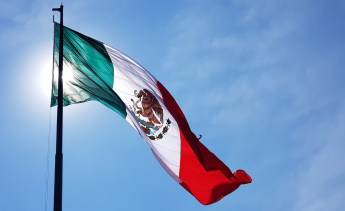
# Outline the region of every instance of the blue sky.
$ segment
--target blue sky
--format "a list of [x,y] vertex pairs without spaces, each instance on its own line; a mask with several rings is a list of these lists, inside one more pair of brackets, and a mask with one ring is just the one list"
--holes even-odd
[[[345,2],[332,0],[310,1],[256,0],[189,0],[179,1],[115,0],[109,1],[78,0],[62,2],[65,6],[64,25],[120,50],[134,59],[152,73],[172,94],[184,112],[193,132],[204,137],[200,140],[232,170],[243,169],[254,179],[251,184],[241,186],[238,190],[213,205],[203,206],[173,180],[157,162],[146,144],[129,124],[120,116],[98,102],[89,102],[64,108],[64,169],[63,210],[246,210],[341,211],[345,205],[345,153],[345,68]],[[51,122],[49,167],[48,210],[52,210],[56,121],[56,108],[49,109],[50,97],[43,90],[40,80],[42,73],[52,61],[53,33],[52,15],[59,21],[59,13],[50,11],[54,7],[59,7],[61,1],[0,0],[0,93],[2,98],[0,107],[0,210],[44,210],[49,128]]]

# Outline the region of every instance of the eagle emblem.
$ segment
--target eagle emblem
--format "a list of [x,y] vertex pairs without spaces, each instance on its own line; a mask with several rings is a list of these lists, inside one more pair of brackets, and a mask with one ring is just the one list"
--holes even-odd
[[163,110],[156,97],[147,89],[143,89],[138,92],[136,89],[134,92],[134,96],[138,99],[131,99],[132,103],[129,107],[132,113],[140,124],[142,128],[145,133],[151,140],[155,140],[162,139],[164,135],[168,132],[171,122],[168,118],[164,124],[164,117]]

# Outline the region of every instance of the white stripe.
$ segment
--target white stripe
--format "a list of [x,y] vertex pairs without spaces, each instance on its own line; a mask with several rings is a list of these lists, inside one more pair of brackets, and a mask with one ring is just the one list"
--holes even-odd
[[[126,105],[127,115],[126,119],[137,131],[143,139],[147,142],[156,158],[170,176],[180,183],[182,182],[179,178],[181,150],[180,132],[176,121],[172,116],[166,107],[163,102],[162,96],[157,86],[157,80],[150,73],[129,57],[117,50],[109,46],[104,45],[112,61],[114,68],[114,82],[113,89],[119,96]],[[141,126],[134,116],[128,106],[133,104],[131,99],[135,100],[134,90],[139,91],[143,89],[147,89],[157,98],[163,110],[164,121],[169,118],[172,122],[166,135],[164,135],[162,139],[156,140],[152,140],[146,135]]]

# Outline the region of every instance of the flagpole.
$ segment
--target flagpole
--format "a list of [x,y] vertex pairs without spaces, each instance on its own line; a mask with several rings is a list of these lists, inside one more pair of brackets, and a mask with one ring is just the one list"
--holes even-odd
[[53,8],[52,11],[60,11],[60,29],[59,52],[59,65],[58,88],[58,98],[57,121],[57,129],[56,144],[55,167],[55,171],[54,194],[54,211],[62,211],[62,189],[63,167],[63,156],[62,152],[63,122],[63,81],[62,77],[63,73],[63,5],[61,5],[60,8]]

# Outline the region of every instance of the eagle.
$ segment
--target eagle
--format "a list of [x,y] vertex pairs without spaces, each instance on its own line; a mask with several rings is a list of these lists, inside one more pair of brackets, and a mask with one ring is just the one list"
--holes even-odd
[[[163,110],[159,102],[156,98],[151,92],[146,89],[142,89],[144,90],[140,90],[136,97],[138,97],[140,100],[142,104],[142,108],[138,107],[139,111],[140,109],[141,111],[142,116],[147,117],[151,123],[152,122],[158,124],[162,124],[163,122]],[[159,120],[156,118],[155,113],[159,119]],[[136,95],[136,90],[135,93]]]

